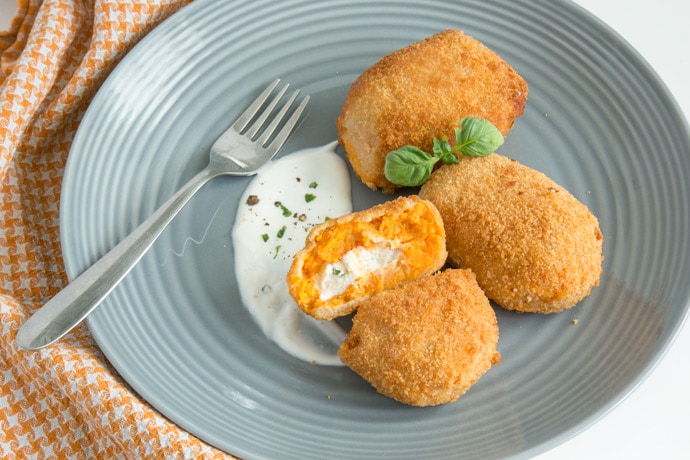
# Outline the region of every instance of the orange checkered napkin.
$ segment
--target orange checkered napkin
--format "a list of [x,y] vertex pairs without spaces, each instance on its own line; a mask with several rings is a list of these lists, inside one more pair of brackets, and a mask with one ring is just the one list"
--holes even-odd
[[0,458],[221,458],[225,455],[185,432],[156,412],[134,393],[110,366],[83,324],[57,345],[33,352],[20,351],[14,342],[20,324],[67,283],[60,252],[58,215],[61,180],[70,145],[83,113],[103,80],[128,50],[158,23],[184,5],[189,0],[19,0],[17,12],[8,32],[0,32],[0,329]]

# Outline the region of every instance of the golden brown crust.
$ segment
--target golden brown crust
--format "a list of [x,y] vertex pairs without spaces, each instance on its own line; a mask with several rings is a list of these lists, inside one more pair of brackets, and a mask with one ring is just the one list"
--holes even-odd
[[433,138],[446,135],[453,140],[454,128],[463,117],[470,116],[488,119],[506,136],[519,116],[523,113],[528,92],[527,84],[517,72],[494,52],[475,39],[457,30],[446,30],[386,56],[362,74],[352,85],[336,124],[339,134],[339,141],[344,148],[356,174],[372,189],[383,188],[387,193],[397,188],[386,179],[383,172],[386,153],[406,145],[413,145],[431,152]]
[[[307,237],[304,249],[296,254],[287,276],[288,290],[302,311],[318,319],[331,319],[351,313],[358,305],[375,292],[393,287],[421,276],[431,274],[442,267],[447,257],[444,229],[440,214],[432,204],[414,195],[395,199],[368,209],[329,220],[313,228]],[[343,293],[324,300],[319,297],[321,293],[317,286],[319,277],[323,276],[326,265],[340,261],[346,253],[358,247],[392,249],[400,252],[399,258],[393,263],[355,282]]]
[[420,278],[395,289],[378,293],[361,305],[353,320],[353,327],[338,351],[341,360],[370,383],[379,392],[403,403],[418,406],[436,405],[455,401],[462,395],[493,365],[501,360],[497,350],[498,328],[495,314],[471,271],[450,269],[431,276]]
[[572,307],[589,293],[598,284],[602,271],[602,255],[603,237],[596,217],[581,203],[566,190],[541,173],[497,153],[481,158],[463,158],[458,165],[443,166],[433,173],[430,179],[421,189],[420,196],[433,202],[443,217],[446,230],[449,261],[453,266],[472,269],[488,297],[505,308],[523,312],[554,313]]

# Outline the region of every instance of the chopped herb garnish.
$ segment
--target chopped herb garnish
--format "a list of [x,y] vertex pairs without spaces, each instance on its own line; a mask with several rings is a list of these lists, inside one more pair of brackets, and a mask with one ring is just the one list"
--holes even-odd
[[310,202],[314,200],[317,197],[313,194],[305,194],[305,200],[306,202]]
[[277,236],[278,238],[282,238],[284,235],[286,230],[286,226],[282,226],[277,233]]
[[269,235],[265,233],[261,235],[263,241],[266,242],[269,240]]
[[273,258],[274,259],[276,259],[281,248],[281,245],[277,245],[275,248],[275,252]]
[[316,182],[312,182],[309,184],[309,188],[314,189],[316,189],[318,187],[318,183]]
[[275,206],[280,208],[283,216],[288,217],[292,215],[292,212],[279,201],[274,202]]

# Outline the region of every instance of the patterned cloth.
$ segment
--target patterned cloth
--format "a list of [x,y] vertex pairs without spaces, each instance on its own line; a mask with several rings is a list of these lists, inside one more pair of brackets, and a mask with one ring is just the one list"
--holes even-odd
[[8,31],[0,33],[0,344],[2,351],[0,366],[0,458],[226,458],[224,454],[198,440],[157,413],[132,391],[108,363],[83,324],[56,345],[32,353],[16,348],[15,339],[20,323],[67,284],[60,252],[58,217],[61,180],[70,145],[85,109],[107,75],[131,47],[158,23],[184,5],[188,0],[19,0],[17,13]]

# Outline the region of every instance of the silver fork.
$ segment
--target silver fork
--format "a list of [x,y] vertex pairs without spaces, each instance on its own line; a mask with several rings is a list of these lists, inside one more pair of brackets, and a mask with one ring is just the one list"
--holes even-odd
[[288,84],[284,85],[272,96],[281,81],[277,78],[261,94],[213,144],[210,151],[210,160],[208,166],[195,176],[122,241],[51,299],[21,326],[16,339],[19,347],[29,350],[40,349],[55,342],[86,318],[119,283],[148,250],[162,232],[195,193],[210,180],[221,175],[232,175],[245,176],[255,174],[261,166],[272,159],[285,142],[297,123],[309,100],[306,95],[283,124],[283,122],[298,98],[300,91],[296,89],[269,123],[269,119],[287,90]]

